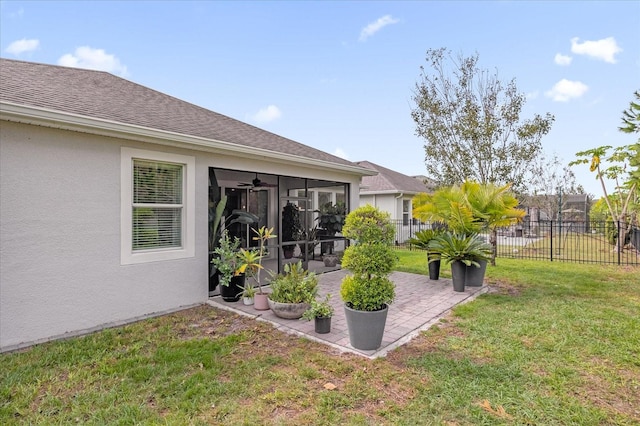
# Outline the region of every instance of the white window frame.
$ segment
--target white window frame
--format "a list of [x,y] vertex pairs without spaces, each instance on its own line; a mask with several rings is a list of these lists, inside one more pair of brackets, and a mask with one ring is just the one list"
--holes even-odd
[[[121,265],[151,262],[195,257],[195,157],[123,147],[121,151]],[[132,247],[133,223],[133,166],[134,160],[140,160],[173,163],[183,165],[183,198],[182,221],[182,242],[181,247],[173,248],[164,248],[134,251]]]
[[[413,200],[409,199],[404,198],[406,199],[402,199],[402,206],[401,211],[402,209],[402,222],[403,226],[409,226],[411,222],[412,201]],[[405,210],[405,203],[406,201],[407,210]],[[405,218],[406,215],[406,220]]]

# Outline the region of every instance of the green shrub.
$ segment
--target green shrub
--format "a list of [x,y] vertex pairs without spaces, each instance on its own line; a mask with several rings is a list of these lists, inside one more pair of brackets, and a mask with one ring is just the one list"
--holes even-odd
[[395,296],[395,286],[388,278],[388,274],[392,271],[397,261],[397,257],[391,247],[395,234],[395,230],[390,221],[388,213],[384,213],[374,207],[367,205],[354,210],[347,216],[343,230],[344,236],[355,241],[345,251],[341,265],[352,273],[343,279],[341,287],[341,297],[350,308],[358,310],[371,311],[383,309],[385,305],[391,303]]
[[314,273],[304,269],[300,260],[296,263],[292,263],[284,265],[284,273],[272,275],[270,283],[272,291],[269,297],[272,301],[282,303],[310,303],[315,299],[317,292],[318,281],[317,277]]

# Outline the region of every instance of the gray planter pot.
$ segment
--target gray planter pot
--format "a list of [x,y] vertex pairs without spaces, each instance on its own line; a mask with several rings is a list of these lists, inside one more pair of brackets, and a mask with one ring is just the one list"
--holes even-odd
[[459,261],[455,261],[451,263],[452,280],[453,284],[453,290],[457,292],[465,292],[465,286],[467,267],[463,262]]
[[479,260],[480,268],[473,265],[467,266],[465,281],[465,286],[476,287],[482,287],[487,265],[487,260]]
[[328,267],[334,267],[337,265],[338,261],[338,256],[333,254],[327,254],[323,255],[323,261],[325,266]]
[[281,318],[286,319],[297,319],[301,318],[303,314],[306,310],[310,308],[310,304],[306,303],[282,303],[273,301],[270,299],[268,299],[268,303],[269,307],[275,315]]
[[387,304],[384,309],[377,311],[361,311],[352,309],[345,305],[345,313],[348,329],[351,346],[357,349],[364,350],[373,350],[377,349],[381,346],[388,310]]

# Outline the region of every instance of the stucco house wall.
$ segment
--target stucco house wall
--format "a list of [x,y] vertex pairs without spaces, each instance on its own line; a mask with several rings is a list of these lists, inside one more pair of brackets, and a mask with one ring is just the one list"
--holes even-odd
[[381,210],[389,213],[391,220],[402,220],[402,198],[398,198],[398,194],[368,194],[370,195],[361,194],[359,204],[361,206],[369,204],[380,209]]
[[[430,192],[430,188],[420,179],[403,174],[368,161],[360,161],[356,163],[361,166],[377,172],[374,176],[363,176],[360,188],[360,205],[370,204],[380,209],[389,213],[393,221],[409,220],[412,209],[412,201],[416,194],[426,192]],[[405,212],[404,206],[406,200],[408,203],[408,207]],[[403,217],[404,213],[407,213],[407,217]]]
[[[1,252],[0,271],[0,348],[9,348],[71,334],[155,313],[169,311],[204,302],[208,296],[207,239],[207,191],[209,167],[226,167],[234,169],[277,169],[279,173],[322,179],[343,179],[357,188],[359,179],[351,175],[306,168],[292,164],[286,165],[132,141],[4,121],[0,131],[0,208]],[[195,255],[189,258],[121,265],[121,151],[123,147],[178,154],[195,157]],[[350,201],[357,204],[357,190]]]
[[[349,205],[358,206],[358,188],[361,177],[370,173],[353,163],[102,72],[0,59],[0,353],[65,336],[73,336],[206,302],[209,295],[208,234],[209,168],[268,174],[275,176],[324,180],[349,185]],[[185,176],[183,241],[178,249],[132,252],[131,244],[127,244],[126,229],[131,234],[131,157],[140,153],[184,164]],[[271,190],[270,216],[277,217],[277,197],[287,195],[284,187],[281,194]]]

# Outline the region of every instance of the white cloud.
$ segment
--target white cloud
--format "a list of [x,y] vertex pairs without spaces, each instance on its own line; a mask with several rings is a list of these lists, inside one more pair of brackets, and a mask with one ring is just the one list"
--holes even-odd
[[23,17],[24,13],[24,9],[22,7],[15,12],[10,13],[9,16],[12,19],[18,19]]
[[578,98],[588,91],[588,86],[579,81],[571,81],[566,79],[562,79],[553,86],[553,88],[545,93],[546,96],[551,98],[555,101],[560,102],[566,102],[574,98]]
[[585,41],[580,44],[578,36],[571,39],[571,51],[576,54],[586,55],[596,59],[602,60],[609,63],[616,63],[615,55],[623,51],[617,44],[615,39],[611,37],[595,41]]
[[280,118],[282,114],[281,110],[275,105],[270,105],[265,108],[260,109],[253,117],[253,120],[259,123],[265,123],[273,121]]
[[336,148],[333,153],[333,155],[344,159],[347,160],[349,159],[347,154],[344,150],[340,148]]
[[390,15],[386,15],[369,24],[361,30],[359,40],[364,41],[368,38],[372,36],[377,32],[383,28],[388,25],[394,24],[399,22],[399,20],[394,18]]
[[95,49],[87,46],[77,47],[73,54],[69,53],[64,55],[58,59],[58,65],[95,70],[104,71],[123,76],[127,76],[128,74],[126,66],[122,64],[118,58],[111,54],[107,54],[103,49]]
[[537,89],[536,91],[530,92],[525,95],[526,99],[533,100],[533,99],[537,99],[539,95],[539,91]]
[[16,55],[19,55],[25,52],[36,50],[39,46],[39,40],[35,39],[20,39],[22,40],[17,40],[11,43],[5,50],[8,53]]
[[557,65],[566,66],[570,65],[572,61],[572,57],[570,56],[563,55],[559,53],[557,53],[554,58],[554,61]]

